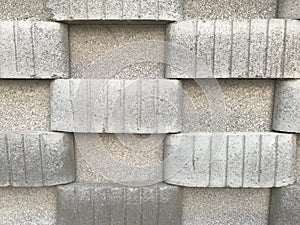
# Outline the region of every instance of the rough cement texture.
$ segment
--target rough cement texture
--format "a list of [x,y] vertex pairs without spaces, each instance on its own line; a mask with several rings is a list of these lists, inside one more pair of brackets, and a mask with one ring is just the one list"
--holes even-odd
[[272,196],[270,214],[270,224],[273,225],[296,225],[300,224],[300,188],[299,183],[295,185],[283,188],[275,189],[272,190]]
[[162,1],[152,0],[123,0],[103,1],[91,0],[93,1],[79,0],[59,0],[61,1],[53,0],[48,0],[47,5],[52,11],[54,20],[68,22],[92,20],[102,21],[109,20],[140,20],[163,21],[174,21],[179,19],[182,14],[182,8],[181,1],[177,0],[166,0]]
[[175,133],[181,131],[181,85],[180,81],[163,79],[147,80],[127,80],[79,79],[61,80],[53,81],[51,91],[51,130],[82,133],[139,133],[143,134],[152,133]]
[[[206,132],[213,131],[244,132],[258,132],[271,131],[272,116],[273,108],[274,85],[274,81],[270,80],[218,80],[219,85],[208,85],[206,80],[199,80],[200,87],[195,81],[183,81],[183,88],[184,92],[183,97],[183,132]],[[217,119],[222,116],[225,117],[225,122]],[[214,102],[221,105],[221,106],[216,107]],[[224,102],[224,107],[220,104]],[[209,98],[210,94],[213,97]]]
[[270,189],[222,189],[216,188],[212,189],[190,188],[184,188],[183,199],[183,225],[227,225],[231,224],[238,225],[268,225],[268,213],[270,194]]
[[300,183],[300,135],[297,135],[297,145],[298,149],[297,147],[296,163],[296,173],[297,177],[295,178],[297,178],[297,182]]
[[201,21],[193,20],[176,23],[169,25],[168,32],[167,64],[166,77],[169,78],[300,78],[300,56],[296,53],[300,51],[300,21],[273,19],[270,20],[260,19],[254,20],[229,20]]
[[273,125],[273,129],[279,131],[300,133],[300,119],[299,115],[300,111],[300,80],[286,80],[284,81],[277,81],[276,85],[276,89],[274,107]]
[[165,47],[164,43],[165,39],[165,26],[161,25],[122,25],[111,25],[107,26],[103,25],[71,25],[70,30],[71,71],[72,78],[105,78],[114,79],[118,78],[125,79],[145,79],[164,78]]
[[298,0],[279,0],[278,11],[278,17],[281,18],[299,19],[300,19],[300,1]]
[[82,182],[121,183],[135,185],[139,183],[145,185],[154,184],[163,180],[163,147],[164,135],[141,135],[119,134],[75,134],[76,148],[77,176],[77,181]]
[[56,203],[55,188],[0,188],[0,219],[1,217],[0,224],[3,225],[54,225],[56,224],[55,216],[56,212]]
[[68,35],[68,26],[57,23],[47,22],[13,21],[2,21],[0,24],[0,49],[2,53],[0,60],[1,64],[0,69],[0,78],[23,79],[43,79],[64,78],[68,78],[69,74],[69,58]]
[[196,18],[205,19],[221,19],[242,18],[246,19],[261,18],[275,18],[276,16],[277,0],[265,0],[261,1],[255,0],[251,1],[245,0],[183,0],[183,14],[184,20],[192,19]]
[[165,181],[170,184],[191,187],[226,187],[265,188],[286,186],[294,183],[295,179],[296,136],[289,134],[284,134],[265,132],[263,133],[219,133],[190,133],[170,135],[166,138],[164,153],[165,154],[164,173]]
[[57,225],[59,225],[106,224],[128,224],[132,225],[137,224],[177,225],[181,225],[182,215],[181,211],[182,195],[178,187],[162,184],[146,187],[132,187],[115,185],[87,184],[82,184],[81,183],[58,187]]
[[0,130],[46,130],[46,131],[50,129],[50,81],[15,81],[1,80],[0,85],[0,115],[1,113],[0,122]]
[[75,165],[73,135],[60,133],[48,132],[0,132],[0,175],[0,186],[30,187],[43,186],[49,186],[63,184],[73,182],[75,179]]

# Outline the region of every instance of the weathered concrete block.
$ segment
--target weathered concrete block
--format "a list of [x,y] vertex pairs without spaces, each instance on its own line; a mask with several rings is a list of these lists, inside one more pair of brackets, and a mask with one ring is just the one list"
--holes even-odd
[[291,186],[282,188],[274,189],[272,191],[272,195],[270,213],[270,225],[296,225],[300,224],[300,185],[298,184]]
[[165,154],[164,175],[166,183],[191,187],[245,187],[262,188],[286,186],[295,182],[295,167],[296,137],[290,134],[268,133],[212,133],[191,133],[189,134],[181,134],[171,135],[167,137],[165,145]]
[[298,133],[300,133],[300,119],[299,115],[300,111],[300,80],[285,80],[283,81],[277,81],[276,88],[274,104],[273,125],[273,129],[279,131]]
[[175,186],[170,186],[163,184],[159,184],[154,186],[142,187],[131,187],[115,185],[95,184],[82,184],[78,183],[65,186],[59,186],[58,191],[57,224],[60,225],[105,224],[131,224],[129,225],[140,224],[175,225],[180,225],[182,217],[181,214],[182,196],[180,189]]
[[48,186],[69,183],[75,180],[75,168],[74,155],[73,136],[70,134],[47,132],[0,132],[0,175],[0,186],[4,187],[8,186],[23,187]]
[[175,133],[181,131],[181,87],[179,81],[161,80],[105,80],[101,79],[97,80],[87,79],[72,79],[68,80],[57,80],[52,83],[51,122],[51,129],[61,131],[84,133]]
[[167,78],[300,78],[300,56],[296,52],[300,52],[300,21],[275,19],[265,20],[256,19],[254,20],[232,20],[200,21],[196,20],[192,21],[185,21],[169,25],[168,32],[167,59],[167,67],[166,74]]
[[42,79],[67,78],[69,74],[69,62],[68,39],[68,31],[67,26],[62,24],[49,22],[11,21],[2,21],[0,24],[0,49],[1,53],[0,62],[0,78],[25,79]]
[[53,14],[53,19],[57,21],[63,21],[68,22],[81,21],[94,20],[92,21],[119,20],[139,20],[162,21],[176,21],[181,17],[182,9],[181,1],[177,0],[158,1],[156,0],[116,0],[100,1],[94,0],[90,1],[80,0],[74,0],[70,1],[64,0],[56,1],[58,0],[48,0],[47,7],[51,9]]
[[298,0],[279,0],[278,5],[278,17],[281,18],[298,19],[300,19],[300,1]]

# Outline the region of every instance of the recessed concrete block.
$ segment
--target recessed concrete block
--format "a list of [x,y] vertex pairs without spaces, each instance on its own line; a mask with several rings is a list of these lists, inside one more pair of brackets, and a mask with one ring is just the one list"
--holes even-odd
[[272,195],[270,213],[270,224],[275,225],[296,225],[300,224],[300,185],[298,184],[297,184],[292,186],[281,188],[276,189],[272,189]]
[[266,20],[262,19],[254,19],[252,20],[230,20],[202,21],[198,20],[190,21],[186,21],[170,24],[168,29],[167,62],[167,67],[166,74],[167,78],[300,78],[300,56],[296,52],[300,52],[300,21],[275,19]]
[[298,0],[279,0],[278,7],[278,17],[281,18],[296,19],[300,19],[300,1]]
[[181,86],[179,81],[161,80],[106,80],[100,79],[96,80],[88,79],[72,79],[68,80],[57,80],[52,83],[51,118],[51,130],[84,133],[175,133],[181,131]]
[[149,0],[116,0],[98,1],[94,0],[90,1],[80,0],[73,0],[69,1],[65,0],[48,0],[47,7],[52,11],[54,20],[59,21],[71,22],[80,21],[86,21],[90,20],[97,21],[104,21],[106,20],[111,21],[130,20],[171,21],[175,21],[181,18],[182,10],[181,0],[169,0],[165,1]]
[[0,24],[0,49],[1,53],[0,62],[0,78],[21,79],[44,79],[67,78],[69,74],[69,68],[68,33],[67,26],[62,24],[49,22],[11,21],[2,21]]
[[0,132],[0,147],[1,151],[0,160],[0,186],[4,187],[8,186],[23,187],[50,186],[55,185],[69,183],[75,180],[75,168],[74,155],[73,136],[70,134],[47,132]]
[[295,177],[294,173],[295,167],[296,137],[290,134],[268,133],[212,133],[187,133],[183,134],[169,135],[166,140],[165,147],[165,154],[164,175],[166,183],[190,187],[243,187],[264,188],[286,186],[295,182]]
[[57,225],[72,225],[93,224],[97,225],[104,224],[128,224],[132,225],[137,224],[178,225],[182,224],[182,215],[181,211],[182,199],[181,191],[178,187],[161,184],[145,187],[132,187],[116,185],[96,184],[90,184],[79,183],[58,187]]
[[300,80],[285,80],[283,81],[277,81],[275,96],[274,106],[273,125],[273,129],[279,131],[287,132],[300,133],[300,119],[299,115],[300,111]]

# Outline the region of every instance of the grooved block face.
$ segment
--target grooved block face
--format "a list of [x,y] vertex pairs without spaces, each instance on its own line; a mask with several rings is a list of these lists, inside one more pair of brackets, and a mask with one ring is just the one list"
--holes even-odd
[[272,190],[272,195],[270,213],[270,224],[275,225],[293,225],[300,224],[300,188],[299,183],[295,185],[291,186]]
[[9,79],[45,79],[68,78],[69,74],[69,67],[68,34],[68,30],[67,26],[62,24],[49,22],[11,21],[2,21],[0,24],[0,49],[1,53],[0,62],[0,78]]
[[205,21],[197,20],[180,22],[169,25],[168,32],[167,59],[166,78],[266,78],[270,79],[275,78],[300,78],[300,57],[298,53],[300,50],[300,22],[295,20],[269,19],[271,20],[257,19],[251,20],[227,20]]
[[73,136],[69,134],[56,133],[50,132],[0,132],[0,148],[1,152],[0,157],[0,175],[0,186],[4,187],[8,186],[21,187],[29,187],[48,186],[69,183],[75,180],[75,170],[74,153]]
[[101,79],[97,80],[85,79],[72,79],[68,80],[57,80],[52,83],[51,113],[51,129],[61,131],[84,133],[175,133],[181,131],[181,85],[179,81],[159,80],[105,80]]
[[132,187],[116,185],[92,184],[77,183],[70,185],[58,187],[57,225],[74,225],[89,224],[102,225],[111,224],[129,224],[136,225],[146,224],[169,225],[177,225],[181,224],[182,216],[181,208],[182,202],[182,194],[178,187],[161,184],[145,187]]
[[286,80],[284,81],[277,81],[276,89],[274,106],[273,125],[273,129],[279,131],[298,133],[300,133],[300,119],[299,115],[300,111],[300,80]]
[[165,143],[165,154],[164,175],[166,183],[190,187],[226,187],[265,188],[286,186],[292,184],[295,180],[294,172],[295,168],[296,136],[289,134],[269,133],[264,133],[191,133],[171,135],[168,136]]
[[300,19],[300,1],[298,0],[279,0],[278,11],[278,17],[281,18],[296,19]]
[[47,6],[52,12],[54,20],[67,22],[82,21],[86,21],[90,20],[95,21],[126,21],[130,20],[139,21],[175,21],[181,18],[182,10],[182,5],[180,0],[168,0],[164,1],[154,0],[111,0],[101,1],[93,0],[89,1],[81,0],[59,0],[61,1],[53,0],[48,0]]

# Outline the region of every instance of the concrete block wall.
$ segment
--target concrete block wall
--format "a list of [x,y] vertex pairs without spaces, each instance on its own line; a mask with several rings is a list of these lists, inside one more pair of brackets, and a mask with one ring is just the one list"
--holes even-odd
[[0,224],[19,225],[124,224],[243,225],[300,225],[299,187],[300,97],[300,46],[299,1],[291,0],[238,1],[178,0],[132,0],[90,1],[42,0],[8,1],[0,0],[0,62],[0,132]]

